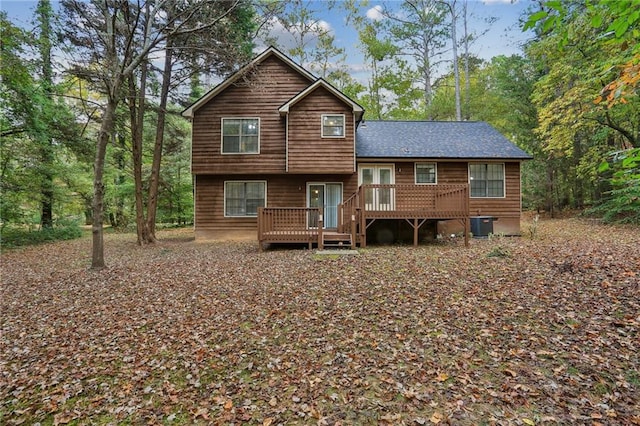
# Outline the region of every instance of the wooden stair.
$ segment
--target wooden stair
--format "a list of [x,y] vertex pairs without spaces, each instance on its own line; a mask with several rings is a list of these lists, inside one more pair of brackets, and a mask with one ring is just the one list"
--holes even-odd
[[345,233],[334,232],[328,231],[330,232],[323,232],[322,237],[322,244],[324,248],[347,248],[349,249],[353,248],[353,244],[351,234]]

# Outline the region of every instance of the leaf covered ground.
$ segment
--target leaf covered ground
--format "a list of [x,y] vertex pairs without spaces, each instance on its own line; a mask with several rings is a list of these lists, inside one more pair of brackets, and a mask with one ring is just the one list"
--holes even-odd
[[154,424],[343,425],[362,424],[429,425],[640,424],[640,230],[566,219],[541,221],[535,237],[475,239],[467,250],[458,240],[416,247],[372,247],[350,256],[320,256],[303,249],[276,249],[258,252],[256,242],[194,243],[191,230],[166,231],[158,245],[138,248],[133,234],[107,236],[106,244],[107,269],[89,271],[90,240],[85,238],[2,253],[0,364],[0,424]]

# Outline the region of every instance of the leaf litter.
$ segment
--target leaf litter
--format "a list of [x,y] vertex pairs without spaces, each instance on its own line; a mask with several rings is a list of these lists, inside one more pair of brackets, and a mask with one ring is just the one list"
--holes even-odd
[[133,234],[110,234],[106,241],[107,269],[89,271],[90,240],[84,239],[3,252],[2,257],[0,376],[0,424],[174,424],[321,425],[386,424],[525,425],[570,423],[619,425],[640,424],[640,336],[640,230],[565,219],[540,221],[536,239],[499,237],[472,241],[468,250],[458,241],[417,247],[369,247],[357,255],[318,260],[307,250],[275,249],[259,252],[253,242],[204,243],[191,241],[189,230],[165,231],[157,245],[138,248]]

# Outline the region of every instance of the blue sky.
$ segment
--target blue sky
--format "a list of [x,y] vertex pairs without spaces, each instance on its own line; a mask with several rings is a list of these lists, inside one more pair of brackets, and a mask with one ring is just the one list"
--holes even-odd
[[[478,33],[488,30],[485,34],[470,47],[470,53],[487,60],[501,54],[508,55],[521,53],[521,47],[530,35],[522,33],[518,24],[519,19],[529,6],[533,4],[532,0],[468,0],[468,11],[470,18],[470,31]],[[344,12],[337,10],[327,11],[323,6],[323,0],[316,0],[319,17],[330,29],[335,34],[337,45],[346,48],[347,54],[346,62],[355,75],[363,68],[363,62],[362,55],[358,48],[358,38],[355,30],[345,24]],[[0,8],[7,13],[10,20],[20,26],[30,27],[36,2],[32,0],[0,0]],[[373,8],[382,2],[370,0],[368,6],[362,8],[362,12],[372,17],[376,14]],[[493,16],[497,20],[489,26],[484,20]],[[385,2],[393,7],[394,0]],[[462,35],[462,28],[457,31]],[[458,0],[459,5],[463,1]]]

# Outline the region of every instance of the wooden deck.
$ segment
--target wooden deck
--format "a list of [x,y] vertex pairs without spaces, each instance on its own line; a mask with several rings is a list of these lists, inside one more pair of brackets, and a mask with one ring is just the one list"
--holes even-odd
[[267,243],[307,243],[310,248],[316,243],[321,250],[325,245],[348,246],[353,248],[357,245],[366,246],[366,229],[378,219],[406,220],[414,229],[414,245],[418,245],[418,231],[427,220],[459,220],[465,228],[464,241],[468,247],[470,222],[469,211],[469,190],[466,184],[448,185],[361,185],[358,191],[338,206],[338,227],[334,230],[323,229],[323,212],[322,208],[272,207],[260,208],[258,212],[258,238],[261,249]]

